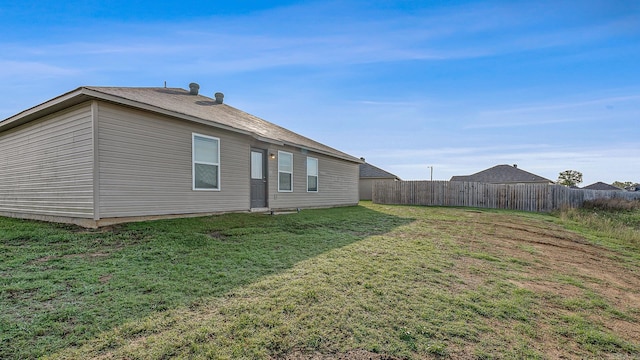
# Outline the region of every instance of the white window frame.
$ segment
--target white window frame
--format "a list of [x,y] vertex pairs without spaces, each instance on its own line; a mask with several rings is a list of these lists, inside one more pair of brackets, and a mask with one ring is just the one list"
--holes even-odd
[[[293,174],[294,168],[294,158],[293,153],[286,152],[282,151],[278,151],[278,192],[293,192],[294,186],[294,178]],[[291,176],[291,189],[281,189],[280,186],[280,175],[281,173],[290,174]],[[291,171],[283,171],[280,167],[280,159],[283,154],[290,156],[291,162]]]
[[[196,133],[192,133],[192,191],[219,191],[221,190],[220,151],[220,138],[215,137]],[[208,162],[196,161],[195,141],[196,137],[207,138],[207,139],[216,140],[217,144],[217,163]],[[196,188],[196,176],[195,172],[196,164],[212,165],[217,166],[217,188]]]
[[[317,158],[309,157],[307,157],[307,192],[317,193],[319,190],[319,162]],[[316,189],[314,190],[310,190],[309,187],[309,177],[313,175],[316,179]],[[309,161],[315,161],[316,174],[309,174]]]

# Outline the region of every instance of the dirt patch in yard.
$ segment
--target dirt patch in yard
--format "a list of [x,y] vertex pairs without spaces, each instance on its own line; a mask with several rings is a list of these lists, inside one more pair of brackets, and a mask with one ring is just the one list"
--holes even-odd
[[[593,311],[587,311],[587,316],[591,321],[600,324],[611,332],[632,343],[637,343],[640,338],[640,269],[626,266],[617,253],[589,242],[580,236],[551,223],[540,222],[540,227],[528,220],[519,223],[517,217],[506,217],[490,223],[478,222],[475,228],[479,233],[465,240],[470,249],[491,254],[501,259],[513,258],[525,263],[519,278],[511,281],[515,285],[552,298],[557,302],[577,300],[576,310],[581,310],[579,301],[594,299]],[[567,345],[559,343],[563,340],[543,332],[540,349],[554,349]],[[603,317],[601,312],[620,312],[620,318],[611,315]],[[546,306],[553,306],[554,301],[550,301]],[[551,355],[547,350],[542,352]]]
[[[638,274],[638,269],[633,270],[625,267],[620,262],[615,261],[617,254],[605,248],[589,243],[584,239],[574,234],[561,229],[556,232],[543,233],[530,231],[532,227],[511,228],[501,224],[499,233],[504,232],[506,236],[488,237],[484,241],[488,241],[507,255],[529,260],[532,265],[528,273],[532,280],[523,283],[523,286],[540,291],[548,291],[552,293],[564,293],[570,285],[566,287],[556,282],[545,282],[536,278],[547,277],[557,277],[560,273],[578,280],[578,285],[583,282],[587,288],[598,290],[598,294],[616,305],[624,308],[640,306],[640,278]],[[522,242],[530,245],[536,250],[532,252],[523,251],[518,245]]]

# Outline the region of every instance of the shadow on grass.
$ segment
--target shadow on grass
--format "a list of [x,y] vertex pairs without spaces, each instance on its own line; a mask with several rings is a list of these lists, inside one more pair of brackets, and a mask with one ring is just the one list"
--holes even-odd
[[258,214],[231,214],[209,217],[167,220],[127,224],[96,230],[84,230],[73,226],[0,218],[0,358],[35,358],[71,346],[78,346],[102,332],[129,321],[146,317],[153,313],[183,306],[196,305],[203,297],[220,296],[235,288],[249,284],[264,276],[274,274],[290,268],[297,263],[323,253],[361,240],[369,236],[383,234],[414,220],[385,214],[359,206],[353,207],[304,211],[296,214],[273,216]]

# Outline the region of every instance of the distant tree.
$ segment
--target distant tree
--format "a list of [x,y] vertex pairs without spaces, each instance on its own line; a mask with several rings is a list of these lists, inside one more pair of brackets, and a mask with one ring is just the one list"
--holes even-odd
[[574,170],[566,170],[561,172],[560,171],[559,176],[557,182],[558,184],[566,186],[575,186],[583,181],[582,180],[583,175],[581,172]]
[[614,186],[623,189],[629,187],[634,184],[634,183],[630,181],[626,181],[622,182],[620,181],[616,181],[611,184]]

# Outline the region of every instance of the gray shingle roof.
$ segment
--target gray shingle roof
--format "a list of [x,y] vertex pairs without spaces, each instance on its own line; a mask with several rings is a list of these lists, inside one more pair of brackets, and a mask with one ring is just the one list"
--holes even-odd
[[449,181],[464,181],[490,183],[502,184],[509,183],[553,183],[553,181],[510,165],[498,165],[471,175],[463,176],[453,176]]
[[396,179],[400,180],[400,178],[395,175],[377,167],[367,163],[363,163],[359,165],[360,178],[387,178]]
[[625,187],[625,190],[630,191],[640,191],[640,186],[639,182],[628,187]]
[[619,188],[612,185],[601,182],[597,182],[584,187],[583,188],[583,189],[594,190],[617,190],[621,191],[623,190]]
[[0,122],[0,131],[7,129],[59,110],[88,100],[97,99],[111,102],[144,110],[152,111],[233,131],[246,134],[262,141],[299,147],[357,163],[363,162],[357,158],[294,132],[225,104],[219,104],[212,98],[201,95],[190,95],[188,90],[177,88],[132,87],[104,87],[84,86],[29,109]]

